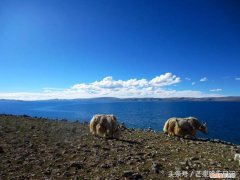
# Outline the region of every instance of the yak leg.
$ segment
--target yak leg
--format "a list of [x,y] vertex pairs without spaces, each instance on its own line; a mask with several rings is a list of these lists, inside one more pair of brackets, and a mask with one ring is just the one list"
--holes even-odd
[[107,131],[106,133],[106,128],[103,126],[97,126],[97,135],[99,135],[103,137],[106,137]]
[[168,129],[168,133],[170,136],[174,136],[175,134],[175,127],[174,123],[170,123]]
[[175,126],[174,130],[174,134],[179,137],[182,137],[184,132],[183,129],[178,126]]
[[196,131],[193,129],[191,129],[189,134],[196,139]]

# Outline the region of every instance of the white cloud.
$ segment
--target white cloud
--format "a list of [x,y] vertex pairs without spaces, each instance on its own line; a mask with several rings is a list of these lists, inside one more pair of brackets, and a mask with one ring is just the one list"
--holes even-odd
[[191,81],[191,78],[186,77],[185,80],[187,81]]
[[215,92],[219,92],[223,90],[220,88],[216,88],[218,89],[212,89],[208,91]]
[[192,82],[192,85],[195,85],[196,83],[197,82]]
[[178,83],[180,82],[180,77],[175,76],[177,75],[172,75],[172,73],[165,73],[165,74],[158,76],[157,76],[154,78],[149,82],[151,84],[149,85],[161,87],[163,86],[166,86]]
[[115,80],[110,76],[106,77],[101,80],[90,83],[82,83],[76,84],[69,88],[63,89],[48,88],[44,88],[43,91],[35,93],[35,92],[0,93],[0,99],[9,99],[32,100],[57,99],[66,99],[83,98],[106,97],[133,98],[131,97],[154,97],[158,98],[171,97],[199,97],[220,96],[217,94],[205,94],[199,91],[185,90],[178,91],[176,90],[171,90],[164,88],[171,85],[175,85],[181,82],[181,78],[171,73],[165,73],[154,78],[150,80],[144,79]]
[[235,80],[239,80],[240,82],[240,77],[236,77]]
[[204,77],[200,79],[200,82],[204,82],[208,81],[208,78],[206,77]]

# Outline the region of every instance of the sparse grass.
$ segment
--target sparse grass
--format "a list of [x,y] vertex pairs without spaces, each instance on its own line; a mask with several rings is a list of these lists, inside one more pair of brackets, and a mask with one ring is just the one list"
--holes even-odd
[[[167,179],[169,171],[185,170],[187,165],[183,165],[185,161],[193,157],[200,159],[192,162],[192,166],[188,171],[196,170],[200,171],[207,170],[221,170],[236,171],[239,178],[239,168],[238,162],[232,161],[235,152],[239,150],[239,146],[235,146],[220,144],[209,142],[203,142],[187,140],[180,140],[177,138],[170,138],[161,133],[156,133],[139,130],[132,130],[128,129],[122,132],[120,140],[108,139],[100,138],[92,136],[89,132],[88,126],[80,123],[73,123],[58,121],[53,121],[42,118],[33,118],[26,116],[14,116],[0,115],[0,139],[1,137],[0,146],[4,151],[0,156],[0,179],[23,178],[41,179],[58,178],[95,179],[123,179],[122,175],[124,171],[129,170],[141,174],[143,179]],[[157,163],[161,166],[159,175],[152,171],[152,163]],[[198,162],[202,165],[199,168]]]

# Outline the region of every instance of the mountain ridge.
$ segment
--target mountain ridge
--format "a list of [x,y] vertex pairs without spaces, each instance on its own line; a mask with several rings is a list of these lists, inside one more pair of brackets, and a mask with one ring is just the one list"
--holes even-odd
[[[59,101],[93,101],[102,102],[100,101],[109,102],[118,102],[131,101],[136,102],[134,101],[140,102],[138,101],[155,102],[161,101],[165,102],[169,102],[186,101],[205,102],[222,102],[220,101],[227,102],[240,102],[240,96],[226,96],[224,97],[203,97],[199,98],[189,97],[181,97],[163,98],[155,98],[151,97],[143,98],[124,98],[110,97],[106,97],[88,98],[84,98],[66,99],[56,99],[38,100],[31,100],[32,101],[41,102],[45,102],[50,101],[48,102]],[[1,102],[26,102],[31,101],[29,100],[24,100],[6,99],[0,99]]]

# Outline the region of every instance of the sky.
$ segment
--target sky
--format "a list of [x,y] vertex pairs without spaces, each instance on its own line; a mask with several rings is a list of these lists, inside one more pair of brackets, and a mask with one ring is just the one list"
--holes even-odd
[[168,0],[84,0],[60,0],[0,0],[0,99],[21,99],[25,100],[86,98],[97,97],[118,97],[122,98],[137,97],[199,97],[222,96],[240,96],[240,2],[232,0]]

